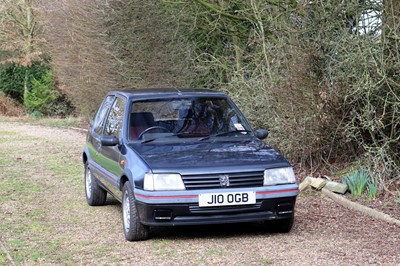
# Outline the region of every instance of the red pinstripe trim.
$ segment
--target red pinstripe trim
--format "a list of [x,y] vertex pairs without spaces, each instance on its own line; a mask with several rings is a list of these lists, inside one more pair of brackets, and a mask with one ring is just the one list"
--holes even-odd
[[120,184],[109,175],[105,172],[103,171],[98,167],[93,164],[91,166],[97,170],[97,171],[102,173],[107,179],[117,185],[118,185]]
[[199,196],[195,195],[191,195],[173,196],[148,196],[136,193],[135,192],[135,196],[148,199],[184,199],[182,198],[187,199],[196,198]]
[[[149,196],[141,194],[135,193],[135,196],[147,199],[189,199],[198,198],[198,195],[191,195],[173,196]],[[262,195],[274,194],[285,193],[291,193],[298,192],[298,189],[293,189],[291,190],[283,190],[273,191],[257,192],[255,193]]]
[[290,190],[283,190],[273,191],[257,192],[257,194],[265,195],[268,194],[274,194],[285,193],[289,193],[298,192],[298,189],[294,189]]

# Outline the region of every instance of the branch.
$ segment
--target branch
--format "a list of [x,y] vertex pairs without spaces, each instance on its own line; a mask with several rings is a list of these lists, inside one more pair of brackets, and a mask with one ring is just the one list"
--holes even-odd
[[218,13],[223,16],[228,18],[240,21],[249,21],[251,22],[252,20],[246,17],[242,17],[236,16],[224,11],[218,7],[218,5],[210,3],[204,0],[193,0],[196,2],[204,7],[205,7],[213,11]]

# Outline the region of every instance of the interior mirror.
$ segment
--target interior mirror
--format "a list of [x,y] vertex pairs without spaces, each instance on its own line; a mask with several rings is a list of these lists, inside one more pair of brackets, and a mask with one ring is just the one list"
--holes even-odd
[[120,144],[119,139],[117,137],[113,136],[102,136],[101,139],[101,145],[104,146],[114,146]]
[[260,139],[261,140],[265,139],[268,136],[269,132],[268,130],[263,129],[259,129],[255,131],[255,133],[256,137]]

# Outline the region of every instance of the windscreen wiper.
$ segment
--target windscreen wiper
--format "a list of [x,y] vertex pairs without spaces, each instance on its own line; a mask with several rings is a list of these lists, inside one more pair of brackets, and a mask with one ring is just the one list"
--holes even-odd
[[164,136],[153,138],[152,138],[145,140],[141,141],[141,144],[148,143],[153,141],[159,139],[170,137],[180,137],[185,135],[189,133],[187,132],[180,132],[172,134],[171,134]]
[[216,134],[206,136],[199,139],[199,141],[202,141],[210,138],[211,137],[228,136],[226,135],[241,133],[246,133],[246,134],[252,131],[246,130],[230,130],[232,131],[223,132]]
[[149,139],[141,141],[141,144],[148,143],[153,141],[157,139],[160,139],[158,138],[152,138],[150,139]]

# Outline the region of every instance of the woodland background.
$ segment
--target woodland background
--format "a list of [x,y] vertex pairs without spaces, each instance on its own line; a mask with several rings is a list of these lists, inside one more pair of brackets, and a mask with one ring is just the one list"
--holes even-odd
[[301,169],[311,173],[317,172],[331,174],[343,168],[354,173],[368,173],[368,182],[382,190],[400,184],[400,1],[394,0],[148,0],[0,0],[0,110],[3,115],[18,115],[28,113],[34,116],[62,116],[77,115],[90,119],[108,90],[150,87],[174,87],[213,88],[229,93],[255,127],[268,128],[271,132],[268,140]]

